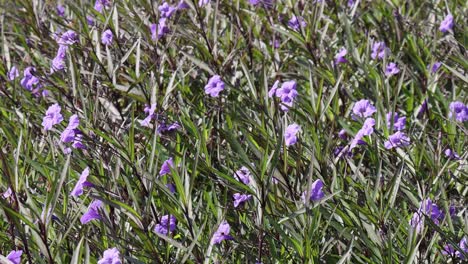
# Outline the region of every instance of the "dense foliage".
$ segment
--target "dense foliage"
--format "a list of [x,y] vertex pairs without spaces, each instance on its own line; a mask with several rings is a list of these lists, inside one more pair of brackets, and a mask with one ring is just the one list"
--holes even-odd
[[468,80],[466,2],[458,0],[437,1],[367,0],[211,0],[192,1],[110,0],[84,1],[0,0],[0,171],[0,259],[12,263],[225,263],[460,263],[468,259],[467,164]]

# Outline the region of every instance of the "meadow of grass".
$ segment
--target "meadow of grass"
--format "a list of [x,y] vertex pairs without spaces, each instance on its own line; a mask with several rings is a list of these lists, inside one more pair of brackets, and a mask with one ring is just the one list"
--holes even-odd
[[0,0],[0,263],[380,263],[462,263],[468,259],[467,143],[468,99],[467,21],[468,3],[460,0],[341,0],[176,0],[100,0],[94,1]]

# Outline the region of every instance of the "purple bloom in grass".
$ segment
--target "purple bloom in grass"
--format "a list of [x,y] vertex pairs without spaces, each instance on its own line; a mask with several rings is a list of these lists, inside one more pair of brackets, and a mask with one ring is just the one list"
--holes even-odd
[[250,183],[251,173],[249,169],[247,167],[243,166],[238,170],[236,171],[234,176],[237,180],[242,182],[243,183],[247,185]]
[[27,67],[24,71],[23,77],[20,83],[23,87],[24,88],[30,91],[32,91],[36,88],[41,86],[40,84],[40,80],[32,74],[37,70],[33,67]]
[[46,112],[46,114],[43,119],[42,125],[46,131],[51,130],[54,125],[58,124],[63,121],[63,118],[60,112],[61,111],[61,107],[56,103],[56,104],[51,105]]
[[458,252],[459,251],[456,251],[452,245],[445,245],[441,252],[443,255],[456,256]]
[[87,177],[89,176],[89,167],[86,167],[80,175],[79,179],[71,193],[71,196],[77,197],[83,194],[83,187],[91,187],[94,185],[87,181]]
[[299,16],[297,16],[293,15],[293,16],[288,22],[288,26],[292,28],[293,30],[298,31],[301,29],[299,28],[303,28],[307,26],[307,22],[305,21],[303,17]]
[[170,183],[166,184],[166,186],[169,190],[170,192],[174,194],[176,191],[176,186],[174,184]]
[[430,200],[432,199],[426,199],[421,203],[420,207],[417,212],[415,212],[411,220],[410,221],[410,225],[415,229],[417,233],[420,233],[422,230],[424,222],[424,217],[427,216],[437,225],[439,225],[439,221],[443,219],[445,217],[444,216],[443,212],[439,209],[437,205]]
[[165,2],[159,6],[158,9],[161,13],[161,17],[168,18],[170,18],[172,15],[177,9],[174,7],[170,5],[166,2]]
[[298,93],[296,89],[297,85],[297,84],[294,80],[290,81],[284,82],[280,88],[276,90],[276,96],[280,98],[283,103],[286,103],[293,102],[296,97],[297,97]]
[[210,0],[199,0],[198,5],[200,7],[202,7],[209,4]]
[[13,250],[5,257],[14,264],[20,264],[21,262],[21,256],[23,252],[22,250]]
[[111,45],[113,40],[113,34],[111,30],[109,28],[102,33],[101,40],[102,44],[106,45],[107,46]]
[[353,111],[353,115],[354,113],[353,119],[360,118],[366,118],[371,116],[377,111],[375,107],[373,106],[369,100],[362,99],[354,104]]
[[390,135],[388,140],[384,142],[384,146],[386,149],[390,149],[400,147],[405,147],[409,145],[410,145],[410,140],[408,136],[404,133],[400,131],[397,131],[397,132],[391,135]]
[[[157,25],[153,24],[151,27],[152,34],[152,38],[153,40],[160,39],[170,32],[170,30],[166,23],[167,19],[165,18],[160,18]],[[155,32],[157,33],[152,33]]]
[[167,132],[175,131],[180,129],[181,127],[180,125],[177,121],[169,125],[165,124],[167,123],[161,122],[157,128],[157,132],[160,134]]
[[398,130],[397,131],[405,129],[406,119],[406,117],[399,117],[399,114],[397,113],[388,112],[386,116],[387,121],[387,125],[388,129],[391,129],[392,125],[392,113],[393,115],[393,126],[394,130]]
[[450,150],[449,148],[445,150],[444,153],[447,158],[454,160],[459,160],[460,158],[460,157],[456,152],[451,150],[451,148]]
[[288,126],[285,131],[284,137],[286,146],[290,146],[295,144],[297,141],[297,134],[301,129],[301,127],[295,123]]
[[217,230],[214,234],[211,243],[214,244],[218,244],[225,240],[232,240],[233,238],[233,237],[229,235],[230,231],[230,224],[225,221],[223,221],[219,226]]
[[347,5],[349,6],[347,7],[352,7],[354,5],[355,1],[353,0],[348,0]]
[[56,7],[57,15],[61,17],[64,17],[65,15],[65,6],[64,6],[60,4],[59,3]]
[[144,120],[140,121],[139,121],[141,126],[147,127],[151,126],[150,125],[151,120],[154,118],[154,113],[156,109],[156,104],[152,104],[151,107],[145,106],[144,112],[147,113],[147,117]]
[[172,173],[171,172],[171,168],[174,168],[174,164],[173,159],[172,157],[163,162],[163,163],[160,170],[159,175],[161,176]]
[[454,22],[453,17],[451,14],[448,14],[441,23],[439,30],[444,33],[446,33],[448,31],[452,30],[453,26],[454,26]]
[[420,118],[422,118],[423,114],[427,111],[428,107],[428,104],[427,99],[424,99],[424,100],[421,105],[418,111],[417,117]]
[[259,4],[261,0],[249,0],[249,4],[254,5],[258,5]]
[[339,51],[335,56],[335,64],[346,63],[348,62],[346,58],[344,57],[347,55],[347,51],[346,48],[342,47]]
[[346,140],[347,138],[347,133],[345,129],[343,129],[339,131],[338,135],[340,139]]
[[468,240],[466,236],[462,238],[459,244],[459,246],[462,250],[463,252],[468,253]]
[[440,62],[436,62],[432,65],[433,66],[429,68],[431,68],[431,72],[434,73],[436,73],[438,70],[442,65],[442,63]]
[[[309,199],[312,201],[317,201],[321,200],[324,196],[324,192],[322,190],[323,186],[323,182],[321,179],[317,179],[317,180],[313,182],[312,187],[311,185],[310,195]],[[305,197],[307,194],[306,190],[304,193],[303,191],[302,198],[305,203]]]
[[234,200],[234,207],[236,208],[243,203],[251,199],[252,195],[248,195],[237,193],[236,192],[233,196]]
[[365,136],[370,136],[374,131],[375,120],[372,118],[367,118],[363,124],[362,128],[360,129],[351,142],[350,146],[350,150],[354,149],[357,145],[361,145],[365,144],[365,140],[364,142],[363,139]]
[[280,80],[276,80],[271,89],[269,90],[268,95],[270,98],[274,96],[276,93],[280,82],[278,81]]
[[12,189],[9,187],[2,195],[3,198],[5,199],[9,198],[12,194]]
[[111,3],[111,1],[109,0],[96,0],[95,4],[94,9],[100,13],[102,13],[103,9],[106,8],[110,7]]
[[11,81],[15,80],[18,76],[19,78],[19,71],[14,65],[10,70],[7,75],[9,80]]
[[94,200],[90,205],[88,208],[88,210],[80,219],[81,224],[85,224],[93,220],[99,220],[101,219],[101,215],[99,214],[99,210],[102,206],[102,202],[99,200]]
[[58,49],[56,57],[53,59],[52,63],[51,72],[54,73],[52,72],[63,70],[65,67],[65,63],[67,48],[68,47],[64,45],[60,45],[59,49]]
[[120,259],[120,254],[117,248],[112,248],[104,251],[103,256],[103,258],[98,261],[98,264],[120,264],[122,263]]
[[64,32],[57,41],[58,44],[67,46],[75,44],[77,41],[78,43],[78,37],[77,33],[72,30],[67,30],[69,31]]
[[[86,147],[82,142],[82,137],[83,137],[81,133],[77,133],[79,134],[76,134],[72,145],[73,148],[78,149],[86,149]],[[76,131],[74,132],[76,133]]]
[[218,97],[220,92],[224,90],[225,84],[221,79],[222,78],[218,75],[214,75],[209,79],[208,83],[205,87],[205,94],[209,94],[212,97]]
[[463,122],[468,121],[468,106],[467,106],[461,102],[457,101],[450,103],[449,108],[450,110],[449,114],[449,118],[455,118],[455,120],[459,122]]
[[94,26],[94,18],[91,16],[87,15],[86,18],[87,24],[90,26]]
[[372,59],[374,59],[375,61],[376,58],[381,59],[386,56],[387,48],[384,42],[375,42],[372,47],[372,51],[371,55]]
[[450,205],[449,209],[449,213],[452,218],[456,213],[456,208],[453,204],[451,205]]
[[171,215],[165,215],[161,217],[161,219],[160,223],[156,225],[155,229],[155,233],[156,232],[163,235],[168,235],[169,232],[173,232],[176,228],[177,222],[175,216]]
[[392,62],[388,64],[385,71],[385,75],[388,77],[398,74],[400,71],[396,64]]
[[184,0],[180,0],[178,6],[177,4],[177,9],[180,10],[189,8],[189,6]]

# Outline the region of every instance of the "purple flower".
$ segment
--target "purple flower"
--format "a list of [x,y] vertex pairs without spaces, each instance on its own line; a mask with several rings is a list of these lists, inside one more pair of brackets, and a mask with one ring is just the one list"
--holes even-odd
[[68,30],[62,34],[60,38],[58,38],[57,43],[60,45],[68,46],[71,45],[76,44],[74,43],[78,42],[78,37],[77,33],[72,30]]
[[[312,201],[317,201],[321,200],[324,196],[324,192],[322,190],[323,186],[323,182],[321,179],[317,179],[317,180],[313,182],[312,187],[311,185],[310,195],[309,199]],[[302,199],[305,203],[305,197],[307,193],[305,190],[302,195]]]
[[360,129],[353,139],[350,145],[350,150],[354,149],[357,145],[360,145],[365,144],[365,140],[364,142],[363,139],[365,136],[370,136],[374,131],[375,120],[372,118],[367,118],[363,124],[362,128]]
[[120,254],[117,248],[112,248],[104,251],[103,256],[103,258],[98,261],[98,264],[120,264],[122,263],[120,259]]
[[459,160],[460,158],[460,157],[456,152],[451,150],[452,149],[447,148],[444,152],[445,156],[450,159],[455,160]]
[[113,34],[111,30],[109,28],[102,33],[101,40],[102,44],[106,45],[107,46],[111,45],[113,40]]
[[221,79],[222,78],[218,75],[214,75],[209,79],[208,83],[205,87],[205,94],[209,94],[212,97],[218,97],[220,92],[224,90],[225,84]]
[[[78,133],[80,134],[76,134],[72,145],[73,148],[78,149],[86,149],[86,147],[87,146],[83,145],[82,140],[82,136],[83,138],[82,134]],[[76,133],[76,129],[75,132]]]
[[61,111],[61,107],[56,103],[49,107],[43,119],[42,125],[46,131],[51,130],[54,125],[58,124],[63,121],[63,118],[60,112]]
[[176,131],[174,130],[178,130],[182,127],[180,125],[177,121],[169,125],[165,124],[167,123],[161,122],[157,128],[157,132],[160,134],[167,132]]
[[406,117],[399,117],[399,114],[397,113],[388,112],[386,116],[387,121],[387,125],[388,129],[391,129],[392,127],[392,113],[393,115],[393,129],[395,129],[397,131],[405,129],[406,119]]
[[172,173],[171,172],[171,168],[174,168],[174,164],[173,159],[172,157],[163,162],[163,163],[160,170],[159,175],[161,176]]
[[189,6],[184,0],[180,0],[178,5],[177,8],[179,10],[185,9],[189,8]]
[[398,74],[400,71],[396,64],[392,62],[388,64],[385,71],[385,75],[388,77]]
[[432,65],[431,70],[431,72],[434,73],[436,73],[442,65],[442,63],[440,62],[436,62]]
[[55,58],[53,59],[52,64],[51,71],[52,73],[56,71],[63,70],[65,67],[65,63],[67,48],[68,47],[64,45],[60,45]]
[[298,93],[296,89],[297,85],[297,84],[294,80],[290,81],[284,82],[280,88],[276,90],[276,96],[280,98],[283,104],[280,108],[284,111],[288,111],[288,108],[291,107],[295,99],[298,95]]
[[247,185],[250,183],[251,173],[247,167],[243,166],[238,170],[236,171],[234,176],[236,179],[237,180],[242,182]]
[[110,7],[111,3],[110,0],[96,0],[95,4],[94,9],[100,13],[102,13],[103,10],[106,6],[106,8]]
[[177,9],[175,7],[171,6],[166,2],[165,2],[159,6],[158,9],[161,13],[161,17],[166,18],[170,18],[172,15]]
[[459,244],[459,246],[462,250],[463,252],[468,253],[468,240],[466,236],[462,238]]
[[461,122],[463,122],[468,121],[468,106],[459,101],[455,101],[455,102],[450,103],[449,107],[450,111],[449,114],[449,118],[453,118],[454,117],[456,121]]
[[251,199],[252,195],[248,195],[237,193],[236,192],[233,196],[234,200],[234,207],[236,208],[241,204]]
[[59,3],[56,7],[57,15],[61,17],[64,17],[65,15],[65,6],[64,6],[60,4]]
[[372,51],[371,56],[374,60],[377,58],[381,59],[386,56],[387,48],[384,42],[375,42],[372,47]]
[[295,144],[297,141],[297,134],[301,129],[301,127],[295,123],[293,123],[286,128],[284,136],[286,146],[290,146]]
[[170,30],[166,23],[166,18],[159,18],[157,26],[156,24],[152,24],[150,27],[150,28],[152,34],[152,38],[154,41],[158,39],[160,39],[170,32]]
[[200,7],[202,7],[209,4],[210,0],[199,0],[198,5]]
[[353,0],[348,0],[347,5],[349,6],[347,7],[352,7],[354,5],[355,1]]
[[288,22],[288,26],[293,29],[293,30],[298,31],[302,28],[306,27],[307,26],[307,22],[305,21],[303,17],[299,16],[295,16],[293,15],[291,19]]
[[268,95],[270,98],[274,96],[275,95],[278,88],[280,82],[278,81],[280,80],[276,80],[271,89],[269,90]]
[[420,118],[422,117],[425,112],[426,112],[428,108],[428,104],[427,99],[424,99],[424,100],[421,105],[418,111],[417,117]]
[[447,255],[454,256],[458,254],[458,251],[455,250],[453,246],[449,245],[445,245],[441,252],[443,255]]
[[362,99],[354,104],[353,109],[353,115],[354,113],[353,119],[356,119],[356,117],[361,118],[366,118],[371,116],[376,112],[376,108],[373,106],[369,100]]
[[230,231],[230,225],[225,221],[223,221],[219,226],[217,230],[214,234],[212,238],[211,244],[216,245],[214,244],[218,244],[225,240],[230,240],[234,239],[229,235]]
[[288,26],[292,28],[293,30],[298,31],[301,29],[299,28],[303,28],[307,26],[307,22],[305,21],[303,17],[299,16],[297,16],[293,15],[291,19],[288,22]]
[[22,250],[13,250],[5,257],[14,264],[20,264],[21,262],[21,256],[23,252]]
[[347,55],[347,51],[346,48],[342,47],[339,51],[335,56],[335,64],[346,63],[349,61],[344,57]]
[[170,183],[166,184],[166,186],[169,190],[170,192],[174,194],[176,191],[176,186],[174,184]]
[[410,225],[415,229],[417,233],[420,233],[422,230],[424,222],[424,218],[425,216],[429,216],[435,224],[439,225],[439,220],[443,219],[444,215],[442,211],[438,208],[439,207],[428,198],[421,203],[420,207],[417,212],[415,212],[411,220],[410,221]]
[[155,232],[160,233],[158,234],[166,235],[170,232],[172,232],[176,229],[176,225],[177,225],[175,216],[171,215],[165,215],[161,217],[161,219],[160,223],[156,225],[155,230]]
[[36,88],[37,88],[41,87],[40,82],[40,80],[32,74],[37,70],[33,67],[27,67],[24,71],[23,77],[20,83],[24,88],[30,91],[32,91]]
[[87,24],[90,26],[94,26],[94,18],[91,16],[87,15],[86,18]]
[[94,200],[90,205],[88,208],[88,210],[80,219],[81,224],[85,224],[93,220],[99,220],[101,219],[101,215],[99,214],[99,210],[102,206],[102,202],[99,200]]
[[16,79],[18,76],[19,78],[19,72],[18,70],[14,65],[10,70],[7,75],[9,80],[12,81]]
[[346,140],[347,138],[347,133],[345,129],[343,129],[339,131],[338,136],[340,139]]
[[400,147],[405,147],[409,145],[410,145],[410,140],[408,136],[404,133],[400,131],[397,131],[397,132],[389,136],[388,142],[387,140],[386,142],[385,140],[384,145],[386,149],[390,149]]
[[71,196],[76,197],[77,197],[83,194],[83,187],[91,187],[94,185],[87,181],[87,177],[89,176],[89,167],[86,167],[80,175],[79,179],[71,193]]
[[453,16],[450,14],[448,14],[441,23],[439,30],[444,33],[446,33],[448,31],[452,30],[452,29],[454,25]]
[[3,198],[5,199],[9,198],[12,194],[12,189],[9,187],[2,195]]
[[152,104],[151,107],[145,107],[144,112],[147,113],[147,117],[144,120],[140,121],[139,121],[141,126],[147,127],[151,126],[150,125],[151,120],[154,118],[154,113],[156,109],[156,104]]

